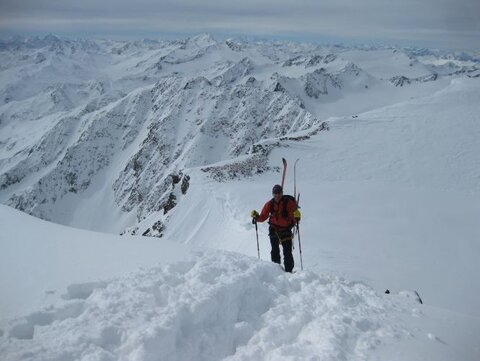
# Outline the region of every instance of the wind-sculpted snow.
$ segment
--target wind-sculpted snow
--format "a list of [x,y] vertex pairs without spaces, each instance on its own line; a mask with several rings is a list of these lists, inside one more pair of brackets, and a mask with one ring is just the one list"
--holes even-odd
[[195,256],[192,260],[138,271],[126,277],[104,282],[71,285],[63,297],[64,301],[12,321],[0,339],[0,352],[4,361],[25,360],[243,360],[267,360],[298,359],[327,360],[370,360],[370,355],[385,344],[413,339],[419,331],[411,329],[402,318],[409,317],[412,311],[422,318],[417,304],[407,299],[394,300],[393,296],[380,296],[370,288],[360,283],[350,283],[334,277],[307,272],[287,274],[277,265],[232,253],[211,251]]

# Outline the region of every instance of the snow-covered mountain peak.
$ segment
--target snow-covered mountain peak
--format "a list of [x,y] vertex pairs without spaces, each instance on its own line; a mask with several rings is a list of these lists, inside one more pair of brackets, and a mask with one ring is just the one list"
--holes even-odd
[[195,44],[196,46],[205,48],[211,46],[217,45],[218,43],[210,34],[206,33],[202,34],[201,34],[188,38],[186,42],[188,44]]

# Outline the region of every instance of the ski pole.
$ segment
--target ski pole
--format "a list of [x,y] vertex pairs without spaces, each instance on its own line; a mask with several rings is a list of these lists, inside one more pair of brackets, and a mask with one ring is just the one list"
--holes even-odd
[[253,224],[255,224],[256,234],[257,247],[258,259],[260,259],[259,241],[258,232],[258,227],[256,219],[253,218],[252,221]]
[[296,189],[296,168],[297,162],[300,160],[298,159],[297,158],[294,164],[294,198],[298,197],[297,196]]
[[303,263],[302,254],[301,241],[299,225],[299,222],[297,222],[297,231],[299,246],[300,259],[301,265],[301,269],[303,272]]
[[287,162],[285,158],[282,158],[283,168],[283,173],[282,175],[281,186],[283,190],[285,178],[286,174],[287,166]]
[[[303,272],[303,262],[301,244],[301,239],[300,234],[299,221],[297,221],[296,226],[296,232],[298,237],[299,247],[300,259],[301,265],[301,269]],[[297,198],[297,207],[300,208],[299,203],[300,197],[300,193],[299,191]]]

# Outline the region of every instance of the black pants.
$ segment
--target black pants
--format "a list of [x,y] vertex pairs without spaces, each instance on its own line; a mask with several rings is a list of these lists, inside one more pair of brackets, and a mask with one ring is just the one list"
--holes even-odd
[[271,244],[271,261],[279,264],[281,263],[280,246],[281,244],[283,249],[284,265],[286,272],[292,272],[294,265],[294,260],[292,252],[292,243],[293,235],[290,230],[277,230],[271,227],[270,227],[269,231],[269,235]]

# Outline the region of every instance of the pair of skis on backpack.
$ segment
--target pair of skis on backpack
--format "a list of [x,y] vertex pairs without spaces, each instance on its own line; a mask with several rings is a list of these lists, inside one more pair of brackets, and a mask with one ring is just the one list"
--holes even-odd
[[[303,272],[303,261],[301,243],[300,231],[299,222],[297,221],[295,228],[294,235],[296,232],[297,238],[298,236],[299,249],[300,257],[301,269]],[[297,162],[300,160],[298,159],[297,158],[294,164],[294,197],[296,201],[297,208],[300,208],[299,203],[300,198],[300,194],[299,192],[297,197],[296,180],[296,170]],[[287,162],[285,158],[282,158],[283,168],[281,184],[282,189],[284,189],[284,184],[286,175],[287,167]]]

